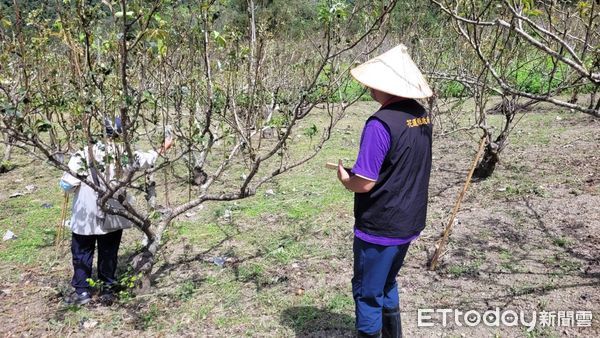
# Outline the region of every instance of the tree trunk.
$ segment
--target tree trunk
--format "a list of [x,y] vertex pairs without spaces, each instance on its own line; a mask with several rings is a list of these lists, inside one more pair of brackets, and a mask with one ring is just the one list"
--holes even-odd
[[480,180],[486,179],[492,175],[496,167],[496,165],[499,161],[499,156],[503,149],[505,148],[507,135],[507,131],[505,129],[498,137],[494,142],[490,142],[486,147],[482,159],[478,164],[473,174],[473,178]]
[[490,177],[493,173],[499,160],[500,153],[501,153],[507,144],[508,137],[513,127],[512,123],[518,111],[523,110],[535,102],[531,101],[521,105],[517,101],[517,97],[513,95],[512,97],[504,96],[502,97],[502,101],[490,111],[496,111],[501,112],[505,119],[503,128],[497,138],[492,143],[492,135],[489,129],[484,129],[485,137],[489,140],[481,160],[474,171],[473,178],[478,180],[482,180]]
[[499,154],[495,147],[493,143],[491,143],[486,146],[484,154],[481,160],[474,171],[473,178],[480,179],[484,179],[489,177],[492,175],[499,160]]
[[10,161],[12,157],[13,141],[10,136],[6,135],[4,135],[5,142],[5,146],[3,158],[1,162],[0,163],[0,173],[4,173],[9,171],[13,169],[14,167],[10,162]]
[[171,217],[167,217],[157,224],[154,231],[147,230],[143,230],[150,242],[137,254],[131,259],[131,265],[135,273],[141,274],[140,283],[138,286],[140,293],[147,292],[151,286],[151,273],[156,260],[155,260],[157,252],[160,249],[162,236],[166,230],[167,226],[172,221]]

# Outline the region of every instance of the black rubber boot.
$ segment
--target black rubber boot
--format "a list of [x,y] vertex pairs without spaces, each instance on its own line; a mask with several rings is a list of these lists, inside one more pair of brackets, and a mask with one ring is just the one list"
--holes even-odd
[[382,325],[383,323],[382,332],[382,338],[402,338],[401,319],[400,312],[399,308],[395,308],[389,309],[384,308],[382,315]]
[[357,331],[357,337],[360,338],[381,338],[382,336],[382,334],[380,330],[379,332],[372,334],[368,334],[361,331]]

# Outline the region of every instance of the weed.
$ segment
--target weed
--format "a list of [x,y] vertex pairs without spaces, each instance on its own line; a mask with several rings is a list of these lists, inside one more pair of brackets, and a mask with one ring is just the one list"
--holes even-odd
[[240,266],[238,270],[238,280],[242,282],[258,281],[263,279],[264,270],[263,266],[255,263],[251,263],[246,265]]
[[0,164],[0,173],[5,173],[14,169],[16,165],[15,164],[14,162],[10,161],[1,161]]
[[518,262],[514,260],[514,258],[512,252],[508,250],[502,249],[499,254],[499,257],[502,261],[500,265],[503,268],[511,272],[517,272],[519,269],[518,265],[517,267]]
[[567,273],[573,271],[579,270],[583,264],[581,262],[569,259],[569,256],[563,253],[558,253],[546,258],[543,262],[550,266],[559,269],[562,274]]
[[140,317],[142,324],[142,328],[146,329],[150,328],[154,323],[156,319],[160,314],[159,308],[157,304],[153,303],[154,304],[151,304],[148,310],[142,313],[141,317]]
[[208,316],[210,313],[212,309],[212,305],[202,304],[194,314],[194,318],[198,320],[205,320]]
[[87,278],[86,280],[88,284],[91,288],[102,289],[105,285],[103,281],[99,280],[95,280],[91,278]]
[[571,244],[571,242],[568,238],[564,237],[557,237],[553,239],[553,244],[554,244],[562,248],[567,247]]
[[118,296],[120,301],[126,302],[132,299],[134,295],[132,291],[138,284],[139,280],[141,276],[141,273],[135,274],[130,268],[120,276],[118,280],[119,285],[119,289]]
[[536,327],[531,331],[526,331],[525,333],[525,337],[530,338],[552,338],[557,337],[559,336],[548,327]]
[[469,263],[463,263],[449,266],[446,270],[448,274],[449,274],[456,278],[469,275],[475,275],[478,271],[482,263],[482,259],[476,259]]
[[194,282],[192,281],[186,281],[178,287],[175,293],[177,298],[183,301],[186,301],[192,298],[196,290],[196,286]]
[[349,311],[353,308],[354,304],[352,297],[348,294],[341,294],[337,293],[329,301],[327,306],[329,310],[340,313]]

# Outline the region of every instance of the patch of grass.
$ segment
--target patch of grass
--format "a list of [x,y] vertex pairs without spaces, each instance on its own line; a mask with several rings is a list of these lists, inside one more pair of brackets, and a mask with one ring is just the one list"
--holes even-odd
[[519,296],[526,295],[534,293],[540,289],[539,287],[532,285],[524,284],[526,285],[516,286],[512,286],[509,288],[511,293],[516,296]]
[[144,329],[148,329],[157,325],[156,320],[159,316],[160,312],[159,308],[157,304],[154,303],[150,305],[148,309],[143,312],[140,316],[141,324],[143,328]]
[[175,294],[177,298],[183,301],[187,301],[191,299],[194,295],[196,291],[196,286],[194,282],[192,281],[185,281],[176,288]]
[[60,218],[61,208],[55,203],[49,208],[42,207],[42,203],[51,203],[35,198],[40,196],[31,194],[4,201],[0,207],[0,231],[3,235],[7,230],[11,230],[17,237],[16,239],[2,243],[0,246],[0,260],[15,263],[28,264],[37,261],[41,252],[40,249],[53,245],[56,232],[57,224]]
[[482,263],[482,259],[476,259],[471,262],[451,265],[446,268],[446,273],[450,274],[452,277],[457,278],[465,276],[469,276],[474,275],[478,272],[480,267]]
[[510,198],[512,199],[532,195],[546,198],[551,196],[551,192],[543,186],[546,184],[545,177],[532,177],[531,173],[534,169],[529,166],[518,161],[505,160],[507,161],[502,163],[504,167],[497,168],[491,177],[477,184],[473,189],[477,189],[479,194],[489,194],[493,196],[493,200],[500,198]]
[[257,305],[263,309],[263,314],[276,314],[281,311],[281,310],[291,306],[295,301],[296,295],[291,295],[287,293],[283,293],[282,288],[274,287],[272,288],[266,288],[261,290],[256,296]]
[[512,253],[508,250],[502,249],[504,250],[501,250],[499,255],[500,259],[505,260],[511,260],[512,258]]
[[208,316],[213,308],[213,306],[208,304],[202,304],[196,309],[198,310],[194,310],[194,317],[192,317],[196,320],[205,320]]
[[284,246],[280,246],[269,254],[269,256],[273,257],[277,262],[281,264],[288,264],[295,259],[302,257],[307,252],[305,243],[294,241],[296,242],[289,242]]
[[566,247],[568,247],[571,243],[571,242],[568,238],[564,237],[557,237],[553,239],[553,244],[563,248]]
[[287,320],[289,321],[289,325],[295,328],[300,331],[304,331],[314,322],[317,317],[319,313],[319,309],[315,307],[309,306],[298,307],[300,308],[294,313],[294,316],[290,316]]
[[[566,132],[569,125],[568,121],[574,117],[567,112],[561,111],[559,112],[548,112],[536,114],[528,114],[525,119],[523,119],[512,133],[510,137],[511,143],[515,146],[521,148],[526,148],[534,146],[546,146],[553,142],[553,138]],[[557,120],[557,117],[561,119],[560,124]]]
[[499,257],[501,261],[500,266],[505,269],[511,272],[515,272],[519,271],[519,269],[512,253],[510,250],[501,250],[499,254]]
[[178,221],[174,226],[176,233],[175,237],[179,238],[186,237],[191,244],[199,245],[203,248],[210,248],[229,236],[233,235],[236,232],[233,226],[226,224],[219,224],[212,222],[188,221]]
[[354,307],[354,301],[350,293],[336,293],[329,299],[327,307],[331,311],[339,313],[350,312]]
[[251,322],[251,318],[246,315],[238,313],[232,313],[228,312],[227,314],[219,316],[214,319],[214,323],[217,328],[226,328],[239,325],[244,324]]
[[92,317],[93,313],[90,309],[84,306],[67,306],[59,310],[59,315],[52,324],[61,327],[68,327],[77,328],[84,321]]
[[579,270],[582,266],[582,262],[571,259],[567,254],[561,253],[557,253],[545,259],[544,262],[552,267],[557,268],[563,273],[566,273]]
[[219,280],[218,284],[216,285],[219,293],[220,303],[225,307],[234,307],[238,305],[241,297],[241,288],[245,286],[235,281],[227,281]]
[[11,161],[0,161],[0,173],[5,173],[14,169],[16,165]]
[[240,204],[241,216],[252,217],[258,217],[275,214],[281,214],[291,221],[306,221],[320,214],[323,209],[333,204],[343,202],[351,197],[338,183],[334,171],[317,174],[305,171],[296,173],[293,178],[289,176],[289,180],[280,181],[275,192],[276,195],[290,195],[285,198],[270,198],[266,196],[257,196]]
[[512,198],[517,197],[531,195],[542,197],[549,197],[549,193],[540,183],[539,179],[531,177],[532,168],[528,165],[515,162],[507,162],[505,166],[504,170],[496,170],[493,177],[483,183],[482,188],[499,197],[508,197]]
[[524,336],[528,338],[550,338],[559,337],[559,335],[549,327],[536,327],[531,331],[527,331],[525,327],[524,330]]
[[107,324],[103,324],[103,327],[109,330],[117,330],[122,327],[123,323],[123,319],[119,312],[115,312],[117,313],[112,313],[111,316],[110,320],[105,323]]
[[242,265],[238,268],[238,280],[241,282],[257,281],[263,280],[264,270],[264,266],[260,264],[254,263],[250,263]]

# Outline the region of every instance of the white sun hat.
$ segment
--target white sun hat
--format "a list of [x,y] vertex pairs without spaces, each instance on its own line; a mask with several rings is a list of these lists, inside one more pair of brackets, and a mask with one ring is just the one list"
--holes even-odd
[[432,91],[424,77],[410,56],[405,45],[401,44],[392,49],[352,69],[351,73],[354,78],[365,86],[393,95],[406,98],[426,98],[433,95]]

